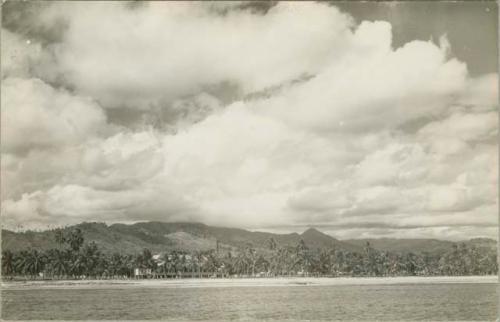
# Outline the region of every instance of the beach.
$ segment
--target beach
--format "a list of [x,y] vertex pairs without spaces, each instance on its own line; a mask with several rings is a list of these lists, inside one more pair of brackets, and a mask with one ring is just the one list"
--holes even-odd
[[323,277],[318,278],[312,277],[286,277],[264,278],[213,278],[201,279],[197,278],[179,279],[132,279],[86,280],[62,280],[24,281],[2,282],[2,289],[58,288],[112,288],[129,287],[150,288],[154,287],[169,288],[220,287],[258,287],[299,286],[321,286],[344,285],[373,285],[382,284],[386,285],[407,284],[435,284],[458,283],[498,283],[498,276],[434,276],[430,277],[420,276],[407,276],[405,277],[339,277],[335,278]]

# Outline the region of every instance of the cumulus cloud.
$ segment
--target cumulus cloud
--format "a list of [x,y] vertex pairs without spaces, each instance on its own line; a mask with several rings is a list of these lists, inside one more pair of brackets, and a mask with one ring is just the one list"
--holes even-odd
[[24,77],[29,76],[30,70],[34,68],[37,62],[41,59],[42,53],[42,48],[39,44],[28,39],[24,39],[20,36],[7,30],[2,27],[1,34],[2,41],[1,54],[2,78],[9,77]]
[[[348,53],[340,59],[334,59],[326,65],[324,71],[302,86],[296,86],[284,95],[262,102],[259,108],[276,117],[283,118],[298,126],[321,131],[356,132],[377,131],[383,129],[393,129],[409,121],[423,117],[439,117],[448,107],[454,95],[464,89],[466,76],[466,66],[454,59],[447,60],[444,49],[430,42],[413,41],[395,50],[391,48],[391,29],[389,24],[385,22],[362,23],[352,35]],[[417,65],[415,61],[422,61]]]
[[137,189],[123,190],[118,191],[100,190],[85,186],[75,185],[56,185],[46,191],[38,191],[28,194],[23,194],[19,200],[14,201],[10,199],[3,202],[1,207],[2,213],[7,214],[4,224],[9,227],[38,228],[56,224],[74,224],[84,221],[93,221],[99,218],[114,222],[130,222],[141,220],[145,217],[150,220],[163,220],[167,214],[172,220],[190,220],[194,209],[182,196],[178,196],[165,190],[159,191],[144,187],[137,187]]
[[162,169],[164,158],[160,151],[160,144],[155,134],[151,132],[139,132],[131,133],[123,132],[115,135],[104,140],[95,140],[86,144],[82,149],[81,172],[74,174],[73,182],[83,183],[92,187],[108,190],[123,190],[136,187],[156,174]]
[[[361,237],[411,237],[456,238],[495,235],[498,174],[497,137],[497,74],[469,77],[466,64],[453,57],[453,44],[443,37],[438,45],[430,41],[411,41],[396,49],[392,43],[392,25],[383,21],[354,23],[354,19],[333,7],[317,3],[280,3],[265,10],[247,10],[234,3],[220,7],[194,3],[150,3],[134,7],[116,3],[57,3],[43,8],[35,22],[51,30],[54,20],[63,27],[57,40],[26,47],[22,36],[6,30],[12,50],[19,47],[24,56],[18,61],[1,60],[7,67],[2,84],[2,216],[6,225],[41,226],[60,222],[75,223],[84,220],[112,221],[165,220],[199,221],[211,224],[260,229],[317,226],[340,238]],[[135,111],[130,122],[126,120],[128,111]]]
[[19,153],[34,149],[77,144],[98,133],[104,129],[106,118],[100,107],[91,98],[74,96],[63,90],[57,90],[38,79],[7,78],[2,83],[2,93],[1,98],[2,104],[1,137],[2,151],[9,153]]
[[458,113],[452,115],[446,119],[441,121],[431,123],[427,125],[419,131],[421,135],[447,137],[460,139],[466,141],[482,141],[496,136],[497,132],[496,112],[467,114],[458,112]]
[[[54,5],[44,11],[43,19],[53,21],[65,20],[69,23],[63,41],[52,46],[57,65],[48,67],[52,75],[54,69],[81,91],[96,98],[103,104],[110,107],[130,106],[145,109],[152,105],[167,104],[171,99],[198,92],[201,88],[225,82],[234,82],[246,93],[260,90],[306,74],[314,74],[320,70],[325,61],[340,52],[347,39],[352,19],[334,8],[310,3],[293,4],[282,3],[270,9],[265,15],[236,10],[222,15],[207,9],[210,7],[186,2],[152,3],[132,9],[122,4],[104,2],[89,6],[85,4],[62,4]],[[316,24],[310,25],[310,19],[314,19]],[[102,30],[97,34],[94,30]]]
[[498,110],[498,74],[487,74],[482,76],[468,80],[466,89],[460,93],[460,97],[457,103],[473,111],[479,111]]

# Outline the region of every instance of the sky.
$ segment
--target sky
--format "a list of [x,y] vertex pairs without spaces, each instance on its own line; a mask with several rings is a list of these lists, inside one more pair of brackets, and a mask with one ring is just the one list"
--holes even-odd
[[223,2],[11,2],[3,4],[1,62],[1,217],[4,229],[42,229],[88,221],[106,222],[179,221],[287,233],[315,227],[338,238],[434,238],[454,240],[498,236],[498,129],[497,10],[495,2],[406,2],[402,3],[330,2],[259,3]]

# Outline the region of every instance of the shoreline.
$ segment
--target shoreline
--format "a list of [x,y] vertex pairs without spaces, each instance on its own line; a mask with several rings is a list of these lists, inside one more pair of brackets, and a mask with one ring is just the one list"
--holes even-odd
[[337,277],[333,278],[323,277],[282,277],[260,278],[197,278],[175,279],[138,279],[122,280],[118,279],[104,280],[66,280],[32,281],[2,281],[1,288],[3,290],[44,289],[62,289],[66,288],[71,289],[87,288],[94,289],[125,288],[194,288],[217,287],[262,287],[319,286],[393,285],[404,284],[464,284],[477,283],[498,284],[499,280],[498,276],[494,275],[486,276],[416,276],[394,277]]

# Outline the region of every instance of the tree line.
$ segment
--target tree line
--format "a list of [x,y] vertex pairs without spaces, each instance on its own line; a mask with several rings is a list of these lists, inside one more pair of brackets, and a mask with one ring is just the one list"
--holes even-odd
[[63,279],[102,278],[133,278],[138,269],[147,273],[141,273],[142,277],[157,277],[208,276],[201,273],[209,273],[214,276],[238,277],[267,276],[417,276],[449,275],[490,275],[497,274],[498,268],[496,252],[462,244],[452,246],[449,251],[442,254],[422,253],[395,253],[375,250],[368,242],[361,252],[353,252],[342,249],[310,249],[302,239],[296,246],[279,246],[272,237],[265,248],[255,248],[250,244],[233,252],[219,252],[215,250],[191,252],[173,251],[166,251],[155,256],[148,248],[135,255],[117,253],[107,254],[101,251],[95,242],[85,243],[82,231],[77,228],[69,232],[57,230],[54,238],[59,247],[45,251],[32,249],[13,252],[6,250],[2,252],[2,277],[7,278],[21,278],[38,279],[42,278]]

